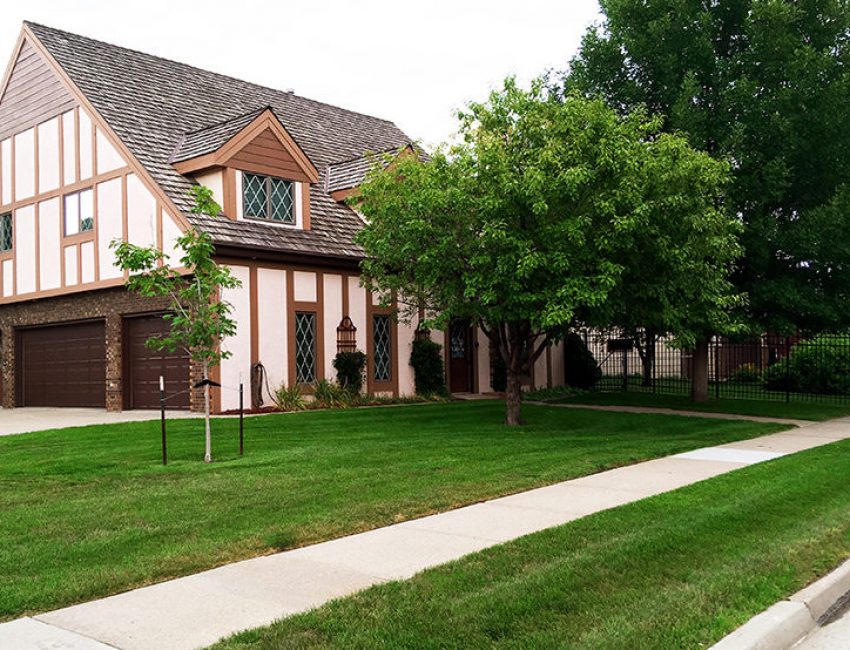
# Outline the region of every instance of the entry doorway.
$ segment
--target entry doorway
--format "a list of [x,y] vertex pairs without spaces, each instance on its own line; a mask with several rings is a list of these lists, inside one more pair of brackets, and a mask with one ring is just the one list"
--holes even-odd
[[448,353],[449,359],[448,368],[450,391],[454,393],[464,393],[473,392],[473,377],[474,345],[473,332],[468,321],[464,320],[456,320],[451,322],[449,330],[449,348]]

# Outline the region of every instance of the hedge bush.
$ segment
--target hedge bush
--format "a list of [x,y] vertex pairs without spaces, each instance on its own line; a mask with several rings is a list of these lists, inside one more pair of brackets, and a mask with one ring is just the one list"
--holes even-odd
[[359,395],[362,391],[367,358],[363,352],[357,351],[352,352],[339,352],[332,362],[337,374],[337,382],[341,387],[355,395]]
[[788,360],[782,359],[765,370],[763,378],[765,387],[769,390],[811,393],[830,395],[843,395],[850,394],[850,349],[845,345],[836,345],[834,337],[820,336],[813,339],[800,342],[793,346]]
[[442,350],[442,346],[427,338],[417,338],[412,345],[410,364],[414,370],[415,390],[417,395],[443,395],[447,393],[446,388]]

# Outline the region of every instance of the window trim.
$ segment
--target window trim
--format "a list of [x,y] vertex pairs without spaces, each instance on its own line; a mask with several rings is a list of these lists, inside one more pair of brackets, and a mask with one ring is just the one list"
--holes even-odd
[[[319,325],[318,312],[314,310],[304,309],[298,309],[294,311],[294,317],[292,322],[294,346],[293,355],[295,384],[302,386],[311,386],[317,383],[319,379],[318,374],[319,348],[318,344],[319,334]],[[313,336],[312,347],[313,352],[312,369],[312,379],[306,381],[299,377],[299,365],[298,361],[299,339],[298,318],[302,315],[307,315],[312,317],[312,332]]]
[[0,221],[4,220],[8,218],[10,226],[9,230],[10,234],[9,248],[0,248],[0,257],[10,256],[14,254],[14,228],[15,224],[12,211],[0,213]]
[[[300,215],[298,207],[300,193],[297,181],[278,177],[268,174],[240,170],[237,180],[239,195],[239,211],[242,219],[261,223],[292,228],[299,226]],[[264,217],[248,214],[246,208],[245,187],[247,180],[247,175],[263,179],[263,184],[266,196],[265,201],[266,212],[270,216]],[[291,202],[291,221],[276,220],[272,216],[273,212],[272,185],[273,181],[288,183]]]
[[[372,321],[371,325],[372,351],[373,362],[372,365],[372,379],[375,384],[391,384],[393,380],[393,330],[390,315],[385,313],[374,313],[371,315]],[[377,330],[376,325],[378,319],[386,319],[386,334],[387,332],[386,352],[388,356],[387,362],[388,364],[386,377],[378,378],[378,362],[377,347],[378,343],[376,333]]]
[[[94,234],[96,229],[96,214],[94,191],[93,185],[71,192],[62,195],[61,206],[62,234],[65,239],[83,239],[94,238]],[[69,234],[67,230],[67,219],[66,208],[68,199],[72,197],[77,197],[77,232]],[[81,197],[86,192],[91,192],[91,227],[85,230],[82,229],[82,204]]]

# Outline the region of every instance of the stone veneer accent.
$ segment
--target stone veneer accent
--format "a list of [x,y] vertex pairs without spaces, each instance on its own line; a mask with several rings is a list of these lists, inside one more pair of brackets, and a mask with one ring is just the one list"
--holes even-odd
[[[124,316],[163,311],[168,304],[164,299],[146,298],[127,292],[123,287],[119,287],[10,304],[0,305],[0,404],[5,408],[14,408],[15,404],[15,328],[87,320],[104,319],[106,334],[106,407],[108,411],[121,411],[123,407],[123,382],[122,367]],[[203,411],[203,394],[199,391],[192,391],[190,406],[192,411]],[[190,363],[190,381],[197,381],[201,374],[198,364]]]

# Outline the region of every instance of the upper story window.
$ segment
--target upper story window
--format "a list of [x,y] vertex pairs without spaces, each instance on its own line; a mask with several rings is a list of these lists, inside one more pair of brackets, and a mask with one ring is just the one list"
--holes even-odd
[[92,189],[88,189],[64,196],[64,223],[65,235],[69,236],[93,230],[94,226],[93,195]]
[[242,177],[243,181],[243,214],[245,218],[261,219],[284,224],[295,224],[294,187],[293,182],[267,176],[243,173]]
[[12,215],[8,213],[0,215],[0,252],[4,252],[11,251],[13,247],[13,236]]

